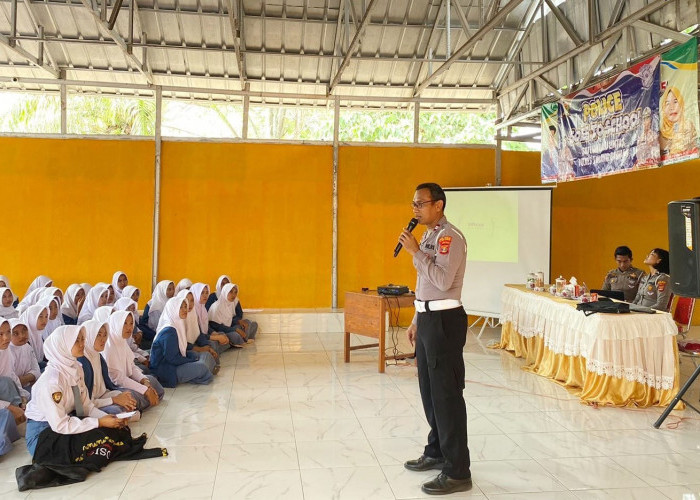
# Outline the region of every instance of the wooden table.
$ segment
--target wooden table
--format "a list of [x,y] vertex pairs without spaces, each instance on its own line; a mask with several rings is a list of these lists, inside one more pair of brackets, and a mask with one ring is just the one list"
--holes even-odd
[[[386,313],[391,310],[395,311],[397,308],[412,307],[416,295],[410,294],[398,296],[389,296],[379,295],[375,290],[365,292],[346,292],[344,314],[345,333],[344,340],[344,358],[346,363],[350,361],[350,351],[374,347],[379,347],[378,371],[384,374],[386,359],[400,359],[412,356],[413,354],[387,357],[385,351]],[[350,346],[350,337],[351,333],[378,339],[378,343]],[[396,326],[394,319],[390,317],[390,326]]]

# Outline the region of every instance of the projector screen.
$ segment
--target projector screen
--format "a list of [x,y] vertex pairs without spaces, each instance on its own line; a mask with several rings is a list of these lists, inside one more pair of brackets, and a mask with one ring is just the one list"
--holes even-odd
[[550,281],[551,193],[551,187],[485,187],[481,188],[446,188],[446,215],[449,221],[458,227],[465,236],[467,243],[467,263],[462,294],[462,301],[468,314],[493,317],[499,316],[501,311],[500,297],[503,285],[507,283],[525,283],[528,273],[542,271],[546,282]]

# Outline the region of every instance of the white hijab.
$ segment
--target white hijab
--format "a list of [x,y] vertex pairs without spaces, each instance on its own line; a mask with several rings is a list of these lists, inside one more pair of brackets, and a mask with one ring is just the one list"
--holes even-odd
[[42,336],[43,330],[37,330],[37,321],[40,314],[45,310],[49,313],[47,307],[37,304],[29,307],[25,312],[20,315],[21,322],[27,325],[29,333],[29,341],[36,356],[38,362],[42,362],[44,358],[44,342]]
[[182,278],[177,284],[175,290],[175,294],[177,294],[181,291],[185,289],[189,289],[192,285],[192,281],[187,278]]
[[187,343],[186,322],[179,317],[179,309],[183,302],[187,302],[186,296],[188,292],[184,291],[167,301],[159,320],[156,336],[153,341],[158,338],[159,334],[166,328],[171,327],[175,328],[177,334],[179,351],[182,356],[186,355]]
[[216,288],[217,300],[221,294],[222,288],[222,282],[224,278],[228,280],[230,284],[231,280],[228,275],[221,275],[217,280],[216,284]]
[[148,303],[149,307],[149,312],[154,311],[163,311],[166,303],[168,301],[167,292],[168,285],[174,282],[167,280],[163,280],[158,283],[155,288],[151,299]]
[[[59,297],[52,295],[43,297],[38,304],[44,306],[48,310],[49,314],[49,318],[46,326],[42,334],[42,338],[45,340],[55,329],[64,324],[61,314],[60,309],[60,301]],[[57,315],[55,319],[50,319],[50,306],[52,302],[55,302],[57,307]]]
[[115,297],[115,301],[120,298],[121,298],[123,293],[123,289],[120,289],[118,285],[118,281],[121,275],[124,275],[127,279],[128,281],[128,276],[124,272],[120,271],[118,271],[114,273],[111,283],[114,291]]
[[72,386],[78,385],[83,377],[82,366],[71,353],[74,344],[82,327],[74,325],[58,327],[47,340],[44,346],[45,355],[48,361],[46,372],[51,370],[59,372],[67,381]]
[[23,297],[23,298],[19,303],[17,307],[17,311],[21,314],[29,307],[38,303],[41,298],[43,293],[46,288],[42,287],[33,290]]
[[212,304],[208,312],[209,320],[226,326],[231,325],[235,312],[235,302],[229,301],[227,297],[229,292],[233,289],[234,285],[232,283],[228,283],[222,288],[221,293],[217,295],[217,301]]
[[[194,344],[198,338],[200,334],[200,329],[197,314],[195,308],[189,311],[189,299],[188,302],[188,313],[187,317],[185,321],[186,327],[186,339],[188,344]],[[188,295],[192,295],[194,303],[195,302],[194,295],[191,290],[186,289],[181,292],[187,301]]]
[[35,290],[41,288],[48,286],[51,286],[52,282],[51,278],[43,275],[40,275],[32,281],[28,288],[26,294],[25,292],[25,297]]
[[139,296],[140,294],[140,290],[139,288],[132,285],[127,285],[122,291],[122,297],[127,297],[131,299],[135,291],[139,291]]
[[114,290],[114,287],[109,283],[103,282],[99,282],[97,283],[96,283],[95,287],[100,286],[104,286],[108,291],[108,298],[107,305],[113,305],[115,300],[116,300],[116,294],[114,294],[114,298],[110,303],[109,298],[109,288],[113,288],[111,289]]
[[127,310],[133,304],[137,310],[138,306],[137,303],[127,296],[123,296],[115,302],[114,306],[113,306],[115,311],[123,310]]
[[79,314],[78,310],[78,306],[76,302],[76,296],[81,287],[79,284],[72,284],[68,286],[68,287],[64,296],[64,300],[61,306],[61,314],[77,320]]
[[97,308],[94,313],[92,318],[101,322],[108,322],[109,318],[113,311],[113,306],[102,306]]
[[85,356],[91,363],[93,370],[93,383],[92,398],[97,399],[108,391],[103,378],[99,352],[94,349],[94,345],[100,330],[103,325],[107,328],[107,332],[109,332],[109,326],[107,321],[102,321],[94,319],[86,321],[82,326],[86,329],[85,353]]
[[[14,300],[14,295],[12,291],[9,287],[0,287],[0,317],[7,319],[19,318],[19,312],[11,305]],[[1,302],[2,297],[7,290],[9,290],[12,296],[12,300],[10,306],[3,306]]]
[[208,285],[203,283],[194,283],[191,288],[195,301],[194,311],[196,315],[198,322],[200,332],[206,334],[208,331],[208,313],[204,304],[200,304],[200,300],[204,289],[208,289]]
[[[8,277],[4,275],[0,275],[0,282],[1,280],[4,284],[4,287],[9,288],[11,288],[10,282]],[[17,298],[16,294],[13,299],[13,301],[17,299]]]
[[111,370],[129,374],[134,364],[134,354],[129,347],[126,339],[123,338],[122,333],[127,317],[133,313],[126,311],[115,311],[109,318],[109,338],[102,354],[108,365]]
[[[0,351],[0,376],[10,378],[16,385],[21,396],[27,398],[29,397],[29,393],[23,389],[21,383],[14,370],[14,357],[10,348],[11,342],[6,349]],[[0,319],[0,327],[5,323],[7,323],[11,333],[12,325],[8,319]]]
[[99,299],[103,293],[107,292],[107,286],[103,284],[101,285],[98,284],[88,292],[84,303],[79,315],[78,322],[80,324],[90,319],[92,319],[95,311],[98,307]]

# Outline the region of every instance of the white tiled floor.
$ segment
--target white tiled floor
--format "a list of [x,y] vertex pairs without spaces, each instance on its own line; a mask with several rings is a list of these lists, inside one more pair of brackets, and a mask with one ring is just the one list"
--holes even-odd
[[[428,428],[422,413],[414,366],[389,366],[385,375],[376,373],[376,350],[353,351],[351,364],[343,363],[342,334],[324,331],[338,326],[338,317],[329,312],[318,318],[299,319],[292,314],[274,314],[253,346],[224,354],[221,372],[210,386],[183,386],[168,391],[162,405],[147,412],[132,428],[134,434],[149,433],[151,446],[166,446],[171,454],[166,458],[113,464],[81,484],[21,494],[16,491],[14,468],[30,461],[22,439],[10,454],[0,459],[0,498],[139,498],[304,499],[399,499],[424,498],[419,485],[437,472],[416,473],[403,469],[402,462],[420,455]],[[557,384],[521,370],[522,361],[504,352],[487,349],[487,344],[500,336],[498,330],[490,330],[479,341],[471,332],[464,351],[473,491],[448,498],[483,498],[504,500],[617,499],[700,499],[700,416],[689,410],[672,415],[661,430],[651,428],[661,409],[586,408]],[[687,361],[681,365],[686,378],[694,367]],[[353,343],[365,343],[366,339],[353,338]],[[692,397],[698,399],[698,383]]]

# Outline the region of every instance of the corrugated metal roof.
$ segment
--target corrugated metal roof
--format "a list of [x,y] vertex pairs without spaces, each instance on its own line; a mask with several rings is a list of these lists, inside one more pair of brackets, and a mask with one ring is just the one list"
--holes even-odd
[[[659,49],[663,40],[683,41],[678,32],[698,20],[696,1],[583,0],[279,0],[272,2],[241,0],[134,0],[132,24],[130,0],[123,1],[112,30],[107,25],[116,0],[109,0],[103,16],[101,0],[0,0],[0,89],[55,89],[63,81],[78,89],[103,84],[129,92],[150,93],[154,85],[163,86],[165,95],[181,97],[191,92],[233,96],[249,95],[252,102],[318,102],[339,96],[345,101],[372,103],[424,100],[426,107],[486,108],[498,100],[505,120],[534,109],[542,101],[553,98],[553,92],[595,75],[594,62],[603,69],[626,64],[630,60]],[[598,56],[611,40],[615,42],[601,62]],[[16,6],[16,28],[13,28],[13,6]]]

